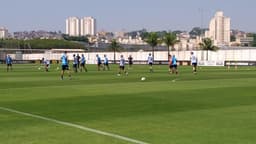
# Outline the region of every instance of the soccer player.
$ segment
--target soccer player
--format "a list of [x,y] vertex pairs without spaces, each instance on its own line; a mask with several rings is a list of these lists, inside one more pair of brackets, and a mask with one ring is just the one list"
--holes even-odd
[[196,74],[197,72],[197,58],[194,53],[195,52],[191,52],[191,57],[190,58],[193,69],[193,73]]
[[171,64],[172,70],[172,74],[175,74],[173,73],[178,74],[177,65],[177,60],[174,54],[172,57],[172,61],[171,59],[172,63]]
[[108,56],[104,55],[104,70],[107,70],[105,69],[110,70],[109,66],[109,62],[107,57]]
[[81,58],[80,69],[81,73],[83,68],[85,72],[87,72],[87,68],[85,66],[86,60],[85,59],[84,54],[82,54]]
[[133,63],[133,58],[130,54],[128,58],[129,68],[131,68]]
[[78,53],[76,57],[77,59],[77,67],[79,70],[79,66],[81,57],[80,57]]
[[149,69],[152,74],[153,71],[153,55],[152,57],[151,53],[149,53],[148,60]]
[[13,61],[10,55],[7,55],[6,58],[7,72],[10,70],[12,70],[12,63]]
[[169,54],[169,58],[168,56],[169,60],[168,62],[169,70],[170,75],[172,72],[172,55]]
[[71,74],[69,68],[68,62],[67,51],[65,51],[61,58],[62,66],[61,76],[61,80],[63,80],[64,73],[67,69],[69,77],[71,80]]
[[73,54],[73,68],[74,72],[78,73],[77,72],[78,66],[78,60],[75,54]]
[[128,74],[128,73],[125,69],[125,60],[122,54],[120,57],[119,70],[119,74],[118,72],[119,77],[122,73],[122,72],[126,74],[127,76]]
[[97,67],[99,72],[102,67],[102,65],[100,64],[102,64],[100,56],[97,54],[96,53],[97,63]]
[[45,71],[48,72],[49,70],[50,65],[50,61],[44,58],[43,57],[44,68],[45,66]]

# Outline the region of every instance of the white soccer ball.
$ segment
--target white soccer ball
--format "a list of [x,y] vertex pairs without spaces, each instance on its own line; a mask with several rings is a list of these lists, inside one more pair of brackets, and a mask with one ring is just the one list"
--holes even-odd
[[143,81],[147,79],[145,77],[141,77],[141,81]]
[[39,66],[38,70],[42,69],[40,68]]

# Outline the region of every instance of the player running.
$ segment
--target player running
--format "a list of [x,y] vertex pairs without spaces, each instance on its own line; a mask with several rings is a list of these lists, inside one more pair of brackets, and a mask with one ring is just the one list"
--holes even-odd
[[80,69],[81,73],[84,68],[85,73],[86,71],[87,73],[87,68],[85,67],[86,59],[85,60],[84,54],[82,54],[81,58]]
[[97,66],[99,72],[102,67],[102,64],[100,56],[97,54],[96,55],[97,60],[96,58],[97,62]]
[[107,70],[105,69],[110,70],[109,66],[109,62],[107,57],[108,56],[104,55],[104,66],[103,70]]
[[49,70],[50,65],[50,61],[47,59],[43,58],[42,61],[43,59],[44,68],[45,66],[45,71],[48,72]]
[[73,69],[76,74],[78,69],[78,63],[79,65],[78,60],[78,59],[74,53],[73,56]]
[[128,75],[128,73],[125,69],[125,60],[122,54],[120,57],[119,70],[118,76],[119,76],[123,73],[127,75]]
[[171,62],[172,74],[176,73],[174,74],[178,74],[177,66],[178,68],[177,64],[177,60],[174,54],[171,58],[172,60],[171,59],[172,64]]

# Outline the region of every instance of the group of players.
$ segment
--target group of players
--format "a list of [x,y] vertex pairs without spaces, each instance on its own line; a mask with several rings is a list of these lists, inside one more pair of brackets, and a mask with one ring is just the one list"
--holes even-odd
[[[169,59],[168,57],[169,61],[168,60],[169,68],[169,73],[172,74],[178,74],[178,61],[175,56],[176,55],[170,55],[169,53]],[[197,58],[194,53],[194,52],[189,53],[191,54],[190,58],[192,67],[193,67],[193,73],[196,74],[197,72],[197,62],[198,62]]]
[[[169,72],[173,74],[178,74],[178,61],[175,56],[176,55],[169,55]],[[96,55],[97,65],[98,71],[103,70],[110,70],[109,65],[109,61],[106,55],[104,55],[104,59],[103,64],[102,66],[102,61],[99,55],[98,54]],[[71,74],[69,70],[67,54],[67,52],[65,51],[61,58],[62,65],[61,78],[63,81],[63,76],[65,71],[67,70],[68,72],[69,77],[71,78]],[[122,74],[128,75],[128,71],[125,68],[126,61],[123,55],[120,56],[119,65],[119,69],[118,76],[120,76]],[[195,53],[191,52],[191,58],[190,56],[192,67],[193,65],[193,73],[196,74],[197,70],[197,57],[193,54]],[[150,73],[154,72],[153,71],[153,64],[154,60],[153,56],[149,53],[147,61],[149,68]],[[73,67],[75,72],[77,72],[77,68],[79,68],[79,55],[76,56],[74,53],[73,58]],[[83,54],[82,55],[80,66],[81,66],[80,70],[82,71],[82,67],[87,73],[87,70],[85,66],[85,58]],[[131,67],[133,63],[133,59],[131,55],[128,58],[129,67]]]
[[[78,53],[76,56],[74,53],[73,58],[73,68],[74,72],[78,72],[78,70],[87,72],[88,71],[86,67],[86,60],[84,54],[81,55],[81,58]],[[67,52],[66,50],[61,57],[61,79],[63,80],[65,70],[66,72],[67,70],[70,79],[71,77],[71,73],[69,69],[69,66]],[[178,61],[175,55],[169,55],[169,62],[168,60],[169,68],[169,73],[172,74],[178,74]],[[98,71],[103,70],[110,70],[109,63],[109,59],[108,61],[107,55],[104,55],[103,65],[102,66],[102,61],[99,55],[98,54],[96,55],[97,65]],[[119,64],[119,68],[118,77],[122,74],[128,75],[128,72],[125,67],[126,61],[123,55],[120,56]],[[193,73],[196,74],[197,70],[197,58],[193,52],[191,52],[190,60],[193,67]],[[154,59],[150,52],[148,56],[147,62],[149,66],[149,72],[152,73],[153,71],[153,65]],[[9,54],[6,57],[7,71],[12,70],[12,63],[13,61]],[[49,60],[43,58],[42,61],[45,67],[45,71],[49,71],[50,64]],[[131,68],[133,63],[133,57],[130,55],[128,59],[129,68]]]

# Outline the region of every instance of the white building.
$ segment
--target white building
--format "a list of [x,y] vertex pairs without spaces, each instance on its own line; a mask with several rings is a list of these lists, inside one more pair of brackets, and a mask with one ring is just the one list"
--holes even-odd
[[96,19],[95,19],[92,17],[85,17],[81,19],[80,22],[80,29],[81,27],[80,31],[80,35],[82,36],[91,35],[96,35]]
[[215,17],[212,18],[209,25],[209,31],[206,31],[205,33],[205,37],[210,38],[214,41],[214,45],[222,46],[225,45],[229,45],[230,43],[230,18],[224,16],[222,11],[218,11],[217,13],[216,11]]
[[68,17],[70,18],[66,19],[66,34],[67,34],[71,36],[80,36],[80,22],[79,18],[75,17]]
[[8,36],[8,30],[4,27],[0,27],[0,37],[1,39],[9,37]]

